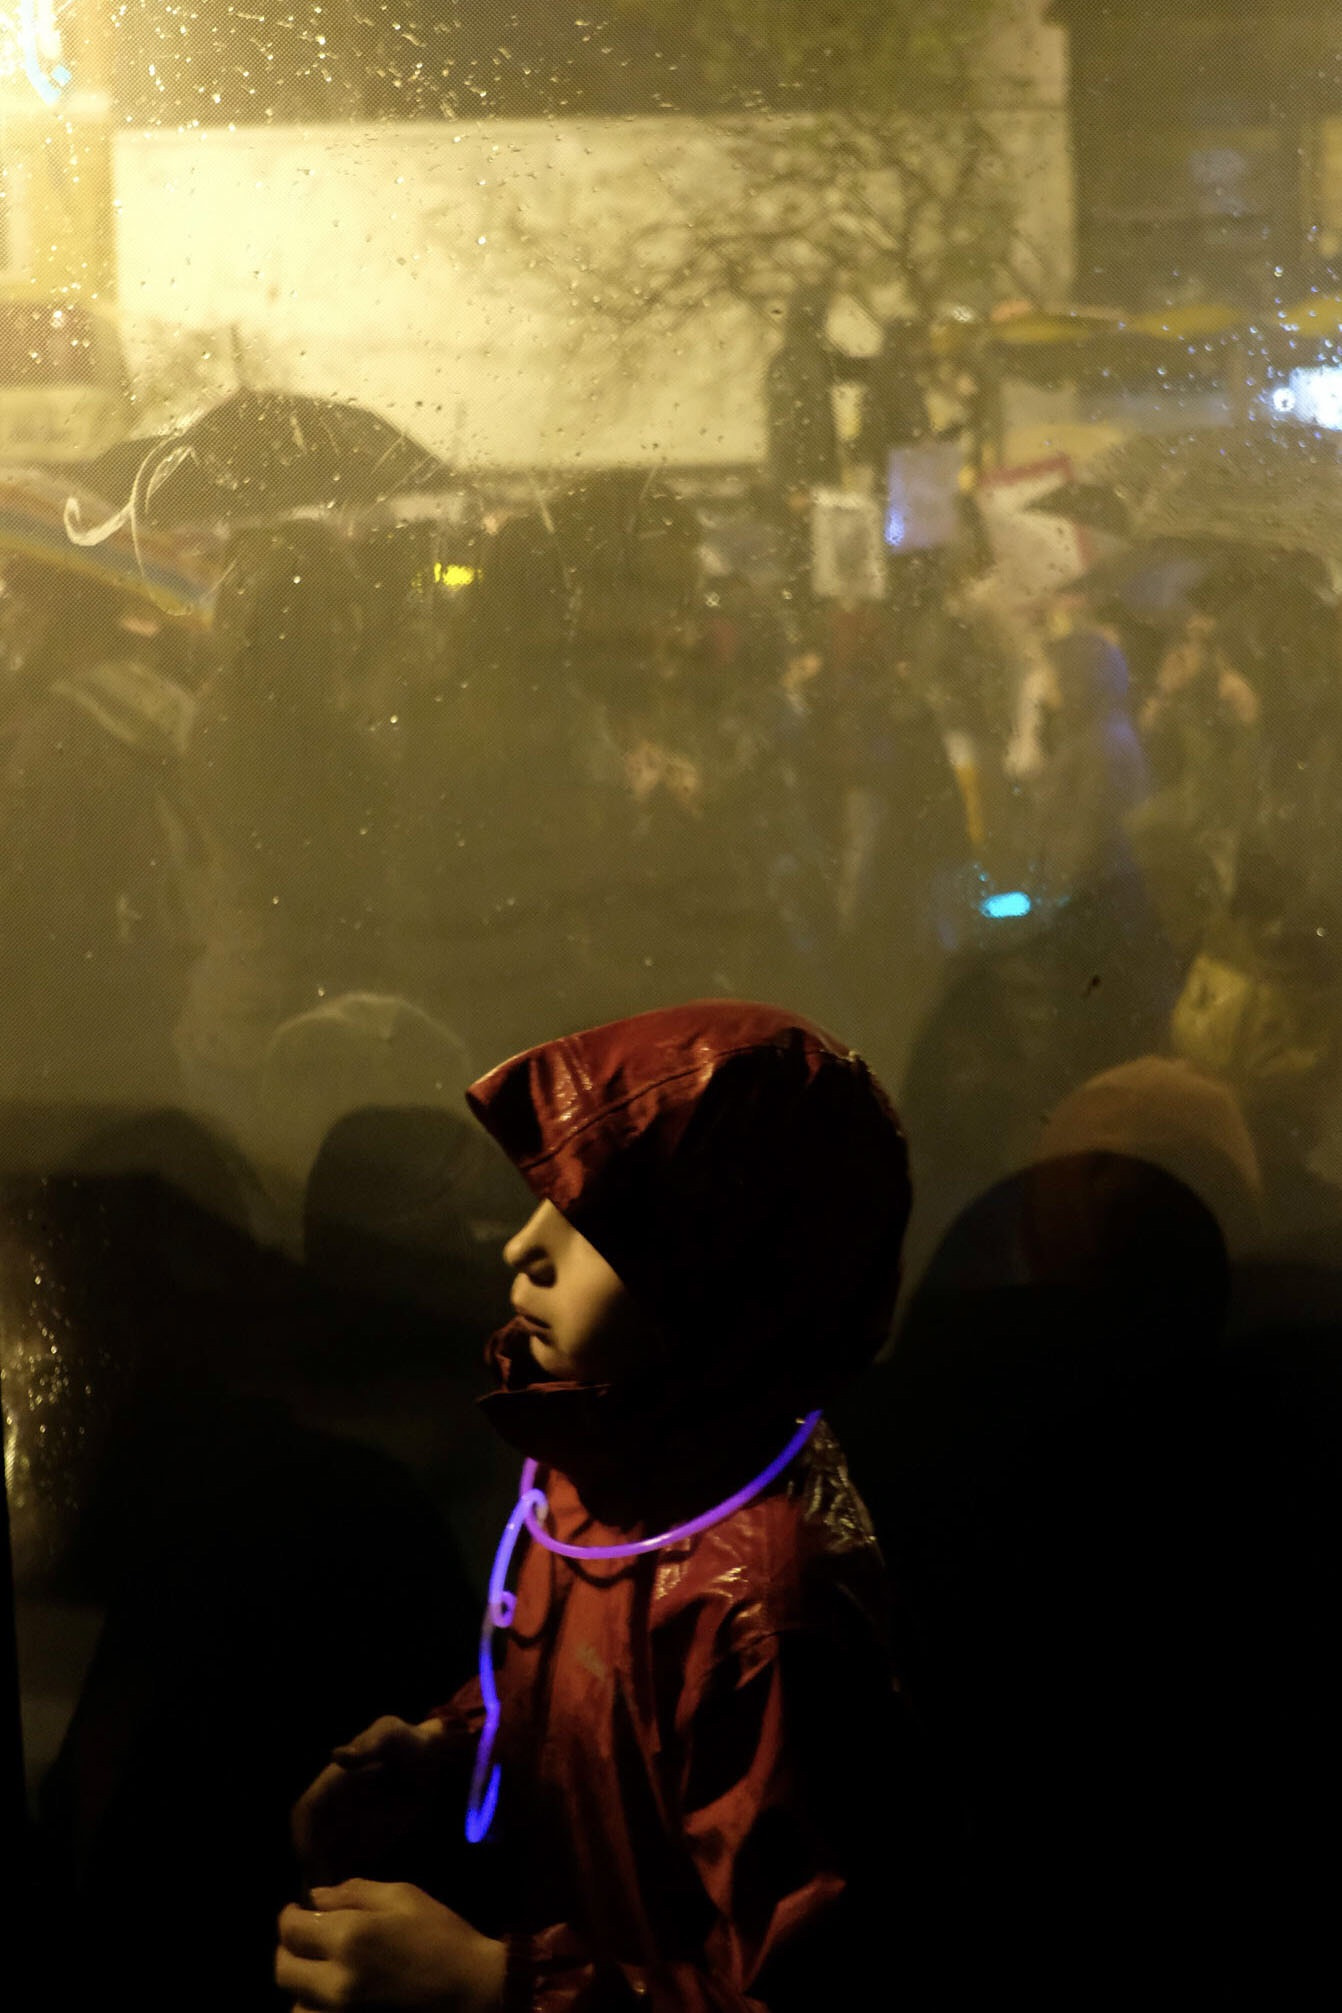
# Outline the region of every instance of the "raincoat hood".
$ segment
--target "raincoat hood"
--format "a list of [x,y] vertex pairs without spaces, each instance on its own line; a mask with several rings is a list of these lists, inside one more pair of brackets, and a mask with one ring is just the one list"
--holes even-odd
[[[490,1346],[506,1394],[550,1400],[567,1391],[562,1436],[575,1430],[589,1459],[617,1421],[623,1438],[674,1434],[678,1421],[720,1422],[739,1446],[742,1421],[760,1420],[767,1435],[783,1417],[818,1406],[870,1361],[889,1332],[900,1277],[900,1249],[911,1202],[906,1147],[897,1117],[863,1060],[814,1025],[772,1007],[717,999],[652,1012],[545,1044],[504,1062],[467,1091],[469,1106],[539,1197],[548,1200],[605,1257],[632,1295],[672,1338],[667,1364],[619,1386],[556,1384],[533,1366],[524,1333],[511,1325]],[[495,1411],[495,1425],[524,1449],[563,1464],[573,1454],[549,1443],[561,1409],[549,1403]]]

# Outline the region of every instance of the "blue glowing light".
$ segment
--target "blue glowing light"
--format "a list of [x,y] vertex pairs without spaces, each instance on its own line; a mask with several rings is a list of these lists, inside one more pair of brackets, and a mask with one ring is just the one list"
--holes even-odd
[[893,549],[898,549],[905,544],[908,534],[907,520],[905,514],[899,509],[892,507],[887,514],[884,535],[885,543]]
[[813,1433],[822,1415],[817,1409],[806,1416],[782,1451],[748,1485],[700,1516],[650,1538],[625,1544],[573,1546],[549,1537],[538,1520],[549,1512],[545,1493],[534,1485],[539,1464],[529,1459],[522,1470],[518,1499],[505,1525],[491,1570],[479,1648],[479,1672],[485,1717],[477,1748],[468,1801],[465,1832],[468,1843],[479,1844],[489,1833],[498,1804],[502,1770],[491,1764],[501,1713],[493,1665],[492,1640],[495,1629],[512,1626],[517,1597],[505,1587],[512,1558],[524,1525],[534,1540],[553,1553],[575,1560],[624,1559],[649,1553],[712,1527],[757,1496],[793,1459]]
[[548,1508],[543,1491],[529,1489],[526,1470],[518,1499],[505,1525],[491,1570],[480,1639],[478,1668],[485,1716],[479,1740],[469,1794],[465,1831],[468,1843],[479,1844],[490,1832],[498,1801],[502,1771],[490,1765],[501,1715],[493,1664],[492,1641],[495,1628],[510,1628],[517,1602],[505,1583],[515,1549],[528,1513]]
[[1032,913],[1033,905],[1030,897],[1025,892],[1011,892],[987,896],[980,905],[981,912],[985,917],[994,920],[1021,918]]

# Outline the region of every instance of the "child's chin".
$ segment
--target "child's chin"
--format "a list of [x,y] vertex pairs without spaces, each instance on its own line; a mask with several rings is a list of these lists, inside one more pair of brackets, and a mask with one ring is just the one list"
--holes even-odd
[[531,1357],[538,1367],[557,1378],[570,1378],[575,1374],[572,1367],[555,1347],[533,1332],[528,1336]]

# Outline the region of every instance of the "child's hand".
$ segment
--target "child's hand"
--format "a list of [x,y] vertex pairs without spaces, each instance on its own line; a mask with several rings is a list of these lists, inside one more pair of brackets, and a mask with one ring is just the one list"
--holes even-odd
[[291,1815],[291,1833],[302,1876],[307,1884],[343,1879],[358,1866],[367,1869],[409,1832],[433,1795],[444,1730],[436,1718],[415,1726],[396,1718],[383,1717],[348,1743],[334,1750],[331,1761],[295,1805]]
[[317,2009],[375,2006],[407,2013],[496,2013],[502,2002],[507,1946],[483,1936],[451,1910],[412,1885],[351,1879],[337,1887],[313,1889],[314,1910],[290,1904],[279,1917],[280,1946],[275,1963],[276,1984],[293,1995],[296,2013]]

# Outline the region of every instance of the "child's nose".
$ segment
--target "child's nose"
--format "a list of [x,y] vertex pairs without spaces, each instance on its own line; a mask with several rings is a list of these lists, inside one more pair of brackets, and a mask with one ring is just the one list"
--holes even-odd
[[544,1242],[542,1234],[543,1218],[543,1204],[514,1235],[503,1248],[503,1260],[512,1271],[519,1271],[530,1261],[544,1254]]

